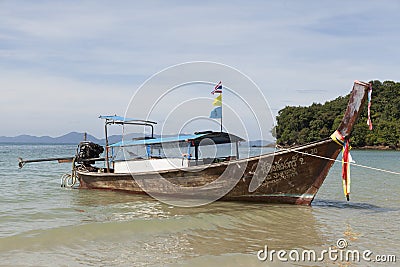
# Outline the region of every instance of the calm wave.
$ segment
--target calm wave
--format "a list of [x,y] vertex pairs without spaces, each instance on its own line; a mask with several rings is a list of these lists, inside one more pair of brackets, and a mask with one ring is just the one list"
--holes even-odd
[[[311,207],[223,202],[216,202],[209,205],[195,208],[180,208],[166,205],[147,197],[122,193],[91,190],[65,189],[60,187],[60,175],[70,171],[70,165],[51,162],[26,165],[22,170],[17,168],[17,157],[36,158],[74,155],[76,147],[63,145],[0,145],[0,265],[9,266],[179,266],[283,266],[280,262],[259,262],[256,253],[266,245],[273,250],[312,249],[320,251],[336,244],[336,239],[345,238],[352,248],[362,250],[368,249],[377,254],[397,254],[400,243],[400,176],[360,168],[352,167],[352,193],[350,202],[345,201],[341,185],[341,166],[336,162]],[[358,163],[399,172],[400,153],[388,151],[353,151],[352,156]],[[334,263],[327,261],[316,263],[297,263],[298,266],[339,266]],[[351,266],[365,266],[365,263],[351,263]],[[392,262],[386,266],[396,266]]]

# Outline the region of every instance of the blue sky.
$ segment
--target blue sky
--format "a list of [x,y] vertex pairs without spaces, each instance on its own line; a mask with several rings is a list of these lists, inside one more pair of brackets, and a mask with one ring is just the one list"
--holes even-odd
[[400,12],[400,1],[377,1],[104,1],[0,1],[0,111],[6,119],[1,122],[0,135],[12,136],[22,134],[58,136],[71,131],[87,131],[99,137],[103,136],[102,122],[96,118],[101,114],[124,114],[130,98],[141,84],[153,74],[169,66],[190,61],[211,61],[230,65],[248,75],[260,88],[267,99],[274,114],[287,105],[308,105],[314,102],[323,102],[348,93],[354,80],[398,80],[400,52],[400,24],[397,19]]

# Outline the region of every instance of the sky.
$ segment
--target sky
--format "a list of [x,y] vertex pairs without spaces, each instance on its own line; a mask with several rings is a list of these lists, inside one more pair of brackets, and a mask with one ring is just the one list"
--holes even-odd
[[[400,56],[400,24],[398,20],[400,1],[284,1],[42,1],[14,1],[0,0],[0,111],[3,117],[0,129],[0,136],[13,136],[21,134],[59,136],[72,131],[87,132],[103,138],[103,122],[96,117],[100,115],[113,114],[124,115],[132,97],[137,92],[139,87],[156,73],[177,64],[196,61],[216,62],[238,70],[253,81],[267,100],[273,116],[281,109],[288,105],[309,105],[315,102],[324,102],[349,93],[354,80],[398,80]],[[235,125],[227,119],[227,127]],[[156,115],[155,120],[164,120]],[[155,93],[149,88],[149,95]]]

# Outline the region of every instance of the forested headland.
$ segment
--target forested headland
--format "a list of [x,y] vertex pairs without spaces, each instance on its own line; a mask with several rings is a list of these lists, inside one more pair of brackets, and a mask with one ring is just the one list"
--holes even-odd
[[[394,149],[400,149],[400,82],[389,81],[381,82],[377,80],[372,81],[373,87],[371,113],[371,117],[374,129],[370,131],[366,123],[367,119],[367,104],[365,104],[357,122],[354,127],[350,141],[353,147],[387,148]],[[324,104],[313,103],[310,107],[296,106],[298,107],[288,106],[279,111],[277,118],[277,125],[273,131],[277,140],[277,144],[286,146],[296,144],[302,144],[326,138],[330,136],[337,128],[344,114],[350,94],[346,96],[337,98]]]

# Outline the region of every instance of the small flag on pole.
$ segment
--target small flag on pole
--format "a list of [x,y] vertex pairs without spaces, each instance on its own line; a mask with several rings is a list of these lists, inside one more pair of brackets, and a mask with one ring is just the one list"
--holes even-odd
[[213,102],[213,106],[222,106],[222,94],[221,94],[215,98]]
[[216,107],[212,110],[210,114],[210,118],[215,119],[222,118],[222,107],[220,106],[218,106]]
[[211,94],[219,93],[222,93],[222,82],[220,81],[215,87],[213,91],[212,90]]

